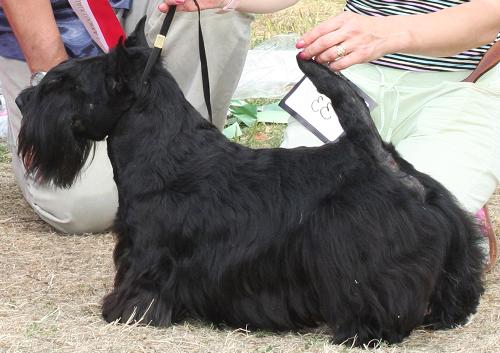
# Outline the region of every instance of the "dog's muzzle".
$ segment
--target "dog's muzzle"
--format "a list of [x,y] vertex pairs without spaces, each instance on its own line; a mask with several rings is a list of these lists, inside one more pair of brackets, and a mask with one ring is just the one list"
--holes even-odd
[[30,94],[26,91],[22,91],[17,97],[15,100],[15,102],[19,109],[22,110],[22,107],[28,102]]

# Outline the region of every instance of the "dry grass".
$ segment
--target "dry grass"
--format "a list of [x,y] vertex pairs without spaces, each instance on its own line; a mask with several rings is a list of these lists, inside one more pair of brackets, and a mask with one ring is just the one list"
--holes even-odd
[[335,14],[341,11],[344,5],[345,1],[341,0],[302,0],[291,8],[272,14],[258,15],[253,27],[252,44],[253,46],[277,34],[288,34],[290,33],[301,34],[307,31],[317,24]]
[[[228,329],[216,329],[207,324],[195,322],[164,329],[106,324],[100,317],[100,301],[112,284],[113,268],[111,257],[114,242],[111,233],[82,236],[63,236],[55,233],[34,214],[21,197],[7,163],[0,163],[0,263],[0,352],[209,352],[214,353],[257,352],[362,352],[331,345],[325,328],[309,332],[277,334]],[[486,276],[487,290],[482,300],[478,313],[472,323],[467,326],[448,331],[432,332],[416,331],[401,345],[391,347],[383,346],[374,351],[381,352],[498,352],[498,333],[500,329],[500,266]],[[492,203],[492,214],[496,229],[500,232],[500,194],[495,196]]]
[[[106,324],[100,317],[100,301],[112,284],[113,270],[111,256],[114,243],[110,233],[82,236],[62,236],[55,233],[35,216],[22,198],[4,156],[0,168],[0,352],[197,352],[224,353],[247,352],[363,352],[359,350],[330,345],[326,329],[319,329],[312,332],[276,334],[227,329],[216,329],[207,324],[192,322],[164,329]],[[417,330],[403,344],[391,347],[383,346],[373,351],[379,353],[422,352],[499,352],[500,312],[500,265],[485,277],[487,289],[475,319],[467,326],[448,331],[432,332]],[[277,33],[301,33],[340,8],[340,4],[329,0],[304,0],[298,7],[278,15],[259,16],[255,29],[255,43]],[[491,211],[496,231],[500,233],[500,193],[493,198]]]

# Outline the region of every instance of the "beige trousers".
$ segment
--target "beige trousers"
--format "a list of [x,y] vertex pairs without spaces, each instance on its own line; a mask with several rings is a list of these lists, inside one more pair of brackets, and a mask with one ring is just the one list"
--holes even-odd
[[[91,163],[87,163],[80,177],[72,187],[67,189],[39,185],[26,175],[21,162],[17,156],[17,138],[21,123],[21,114],[14,102],[20,91],[28,85],[30,74],[27,65],[23,62],[0,57],[0,80],[7,105],[9,117],[9,133],[8,142],[12,157],[12,165],[16,180],[27,202],[40,217],[60,232],[75,234],[104,231],[112,225],[118,205],[116,185],[113,180],[112,169],[107,154],[105,142],[98,142],[95,156]],[[209,69],[214,119],[214,123],[217,127],[222,128],[231,96],[237,85],[245,59],[250,35],[250,27],[253,17],[237,12],[220,15],[208,11],[203,14],[202,19]],[[169,33],[165,49],[162,54],[164,64],[176,79],[187,98],[203,115],[207,116],[201,87],[200,64],[198,53],[198,15],[194,13],[177,13]],[[136,6],[125,21],[125,30],[130,33],[146,10],[149,14],[146,29],[146,36],[153,39],[158,32],[164,15],[155,10],[159,0],[135,1]]]

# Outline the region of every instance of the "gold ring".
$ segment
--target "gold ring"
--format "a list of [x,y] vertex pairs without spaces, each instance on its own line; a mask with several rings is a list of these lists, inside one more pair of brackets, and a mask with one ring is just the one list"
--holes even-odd
[[336,56],[337,58],[341,58],[345,56],[346,54],[346,48],[341,44],[336,47]]

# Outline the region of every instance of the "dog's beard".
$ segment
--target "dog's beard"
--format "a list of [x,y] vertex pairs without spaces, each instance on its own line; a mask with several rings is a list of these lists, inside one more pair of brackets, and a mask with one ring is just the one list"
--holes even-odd
[[63,98],[59,98],[55,96],[50,96],[50,102],[35,105],[30,102],[23,111],[23,123],[19,134],[18,151],[25,168],[27,174],[32,176],[40,184],[52,183],[60,187],[68,187],[72,185],[93,149],[94,142],[74,136],[71,126],[71,114],[64,109],[66,103]]

